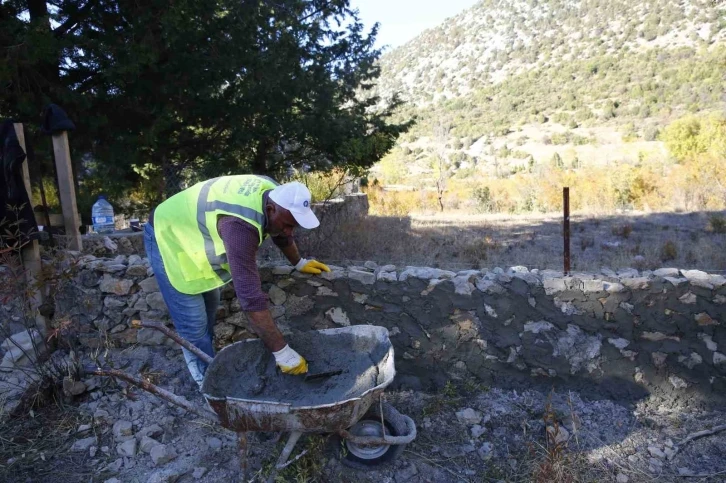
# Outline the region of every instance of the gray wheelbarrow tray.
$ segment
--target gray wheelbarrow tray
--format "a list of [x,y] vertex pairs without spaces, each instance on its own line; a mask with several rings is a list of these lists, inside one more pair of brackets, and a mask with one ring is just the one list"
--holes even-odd
[[[238,434],[241,469],[241,479],[246,481],[247,465],[247,432],[289,432],[290,436],[267,482],[273,482],[277,472],[287,466],[289,457],[302,433],[332,433],[359,447],[369,447],[387,445],[400,445],[410,443],[416,436],[416,428],[412,419],[399,413],[390,405],[383,402],[383,391],[395,378],[394,353],[386,327],[360,325],[316,331],[324,335],[347,333],[357,338],[372,338],[382,350],[383,356],[377,363],[380,383],[356,397],[327,404],[312,406],[294,406],[288,403],[231,397],[209,394],[214,374],[213,367],[223,352],[244,350],[244,344],[262,344],[259,339],[239,341],[223,348],[215,358],[211,358],[174,332],[160,323],[134,321],[134,326],[152,328],[160,331],[194,353],[209,365],[202,387],[202,392],[210,409],[197,407],[184,398],[176,395],[145,380],[115,369],[86,367],[85,372],[96,375],[118,377]],[[347,429],[353,427],[368,411],[375,402],[380,403],[381,431],[375,436],[353,435]],[[383,418],[384,412],[402,420],[406,428],[406,434],[398,436],[387,434]]]

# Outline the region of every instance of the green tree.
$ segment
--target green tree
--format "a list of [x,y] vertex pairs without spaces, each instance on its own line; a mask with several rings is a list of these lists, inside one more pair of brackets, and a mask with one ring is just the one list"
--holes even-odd
[[376,61],[381,53],[374,46],[378,25],[366,32],[347,0],[281,0],[273,2],[242,2],[234,0],[195,0],[135,2],[103,0],[44,2],[36,0],[11,0],[0,4],[0,51],[3,58],[0,68],[0,114],[34,124],[44,103],[55,102],[64,107],[79,129],[71,137],[75,160],[84,159],[81,176],[103,175],[106,181],[131,186],[145,179],[140,173],[160,172],[167,179],[171,173],[190,179],[243,171],[277,175],[291,168],[326,169],[337,167],[368,168],[390,150],[398,136],[410,126],[408,119],[392,124],[389,118],[399,102],[395,97],[382,102],[370,90],[379,73]]

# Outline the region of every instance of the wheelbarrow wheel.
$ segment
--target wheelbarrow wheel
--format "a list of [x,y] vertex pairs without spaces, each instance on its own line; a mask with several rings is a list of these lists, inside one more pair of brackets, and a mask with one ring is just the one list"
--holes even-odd
[[[395,445],[364,446],[355,444],[336,435],[331,438],[333,448],[341,462],[346,466],[358,469],[367,470],[373,467],[384,466],[394,461],[403,451],[405,444]],[[364,416],[348,430],[352,434],[358,436],[371,436],[382,437],[380,405],[375,402]],[[392,436],[401,436],[406,434],[407,430],[405,422],[399,413],[389,403],[383,403],[383,418],[386,434]]]

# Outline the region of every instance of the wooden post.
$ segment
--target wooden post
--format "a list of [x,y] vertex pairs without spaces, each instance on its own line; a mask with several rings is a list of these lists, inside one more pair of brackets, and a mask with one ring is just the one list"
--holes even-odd
[[68,139],[66,131],[62,131],[52,136],[54,155],[58,176],[58,186],[66,236],[68,240],[68,249],[78,251],[82,250],[81,236],[79,230],[80,223],[78,217],[75,189]]
[[[22,261],[26,272],[26,281],[29,287],[33,287],[42,268],[39,250],[39,245],[37,240],[32,240],[23,246],[21,250]],[[42,335],[46,335],[47,327],[45,319],[38,311],[44,300],[44,296],[41,290],[35,290],[30,293],[30,308],[36,321],[37,328]],[[28,165],[27,161],[22,163],[22,169],[24,185],[32,205],[32,195],[30,178]],[[14,123],[14,128],[20,145],[23,151],[27,153],[22,123]]]

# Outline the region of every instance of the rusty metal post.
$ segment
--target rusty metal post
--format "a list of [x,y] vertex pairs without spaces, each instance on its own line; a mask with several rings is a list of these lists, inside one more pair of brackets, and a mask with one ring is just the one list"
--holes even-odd
[[564,214],[563,225],[564,247],[563,246],[564,254],[564,274],[567,275],[570,273],[571,267],[570,244],[570,217],[569,194],[569,187],[564,187],[563,190]]

